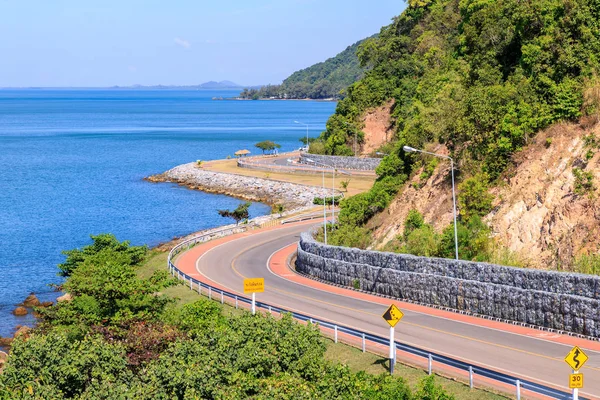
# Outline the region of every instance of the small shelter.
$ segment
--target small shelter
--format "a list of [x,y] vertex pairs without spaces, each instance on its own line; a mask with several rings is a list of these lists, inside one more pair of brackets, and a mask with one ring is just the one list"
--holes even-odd
[[239,150],[234,153],[235,156],[237,157],[241,157],[246,156],[251,153],[249,150],[245,149],[241,150]]

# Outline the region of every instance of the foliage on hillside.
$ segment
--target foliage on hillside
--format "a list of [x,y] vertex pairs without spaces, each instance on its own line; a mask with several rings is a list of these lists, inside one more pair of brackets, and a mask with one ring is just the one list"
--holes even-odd
[[[138,278],[136,271],[141,259],[131,259],[131,252],[139,254],[140,248],[119,244],[112,235],[94,236],[94,243],[81,250],[68,252],[69,275],[64,287],[74,296],[72,301],[55,305],[43,312],[41,324],[29,337],[21,336],[14,341],[7,363],[0,376],[0,400],[29,399],[203,399],[314,399],[318,398],[371,399],[452,399],[429,376],[414,395],[404,380],[384,374],[378,376],[351,372],[348,367],[324,361],[325,345],[316,326],[295,323],[289,315],[277,320],[271,316],[252,315],[247,312],[234,316],[224,316],[222,306],[205,298],[179,308],[173,307],[173,300],[159,293],[161,289],[177,283],[161,270],[147,279]],[[105,246],[108,242],[119,246]]]
[[[392,122],[396,135],[385,151],[386,155],[377,171],[379,180],[370,192],[343,201],[340,222],[354,237],[368,218],[388,205],[395,191],[421,163],[422,156],[402,151],[404,144],[421,149],[432,143],[444,143],[458,164],[462,177],[476,176],[479,181],[466,188],[474,189],[497,179],[506,169],[512,156],[528,144],[537,131],[557,121],[572,120],[599,112],[600,99],[597,72],[600,66],[600,2],[596,0],[426,0],[410,1],[407,9],[375,37],[361,43],[358,54],[361,64],[367,71],[362,79],[349,87],[345,98],[339,102],[335,114],[327,121],[327,127],[314,147],[327,154],[350,155],[354,129],[361,129],[359,121],[366,110],[393,99]],[[461,207],[465,225],[470,216],[468,208]],[[340,235],[338,244],[352,244]],[[475,206],[471,213],[479,213]],[[474,206],[470,199],[464,201]],[[381,190],[382,183],[388,190]]]
[[555,121],[576,118],[593,110],[583,109],[584,91],[597,70],[600,56],[600,4],[595,0],[547,0],[523,2],[516,0],[429,0],[410,3],[409,7],[376,37],[370,38],[360,45],[359,58],[363,67],[367,69],[365,77],[348,88],[348,96],[340,102],[322,137],[330,154],[344,153],[343,146],[349,143],[348,128],[340,122],[354,123],[366,109],[379,105],[392,97],[395,101],[393,116],[397,140],[416,147],[434,141],[445,142],[460,159],[482,161],[484,169],[493,179],[504,169],[510,155],[524,146],[536,131]]
[[359,41],[348,47],[340,53],[333,57],[304,69],[295,72],[283,81],[282,85],[267,85],[258,90],[246,89],[239,96],[248,99],[271,98],[282,98],[301,99],[308,98],[315,99],[338,98],[343,97],[345,89],[363,76],[364,70],[360,65],[357,54],[358,46],[364,41]]

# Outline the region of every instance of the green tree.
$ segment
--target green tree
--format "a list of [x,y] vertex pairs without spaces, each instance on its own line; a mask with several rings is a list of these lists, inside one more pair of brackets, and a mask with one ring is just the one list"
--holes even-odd
[[259,142],[255,144],[255,148],[256,147],[262,150],[262,151],[264,155],[265,151],[270,152],[275,151],[273,150],[278,149],[282,146],[269,140]]
[[250,202],[246,202],[241,204],[237,208],[232,211],[228,210],[218,210],[219,216],[226,217],[233,218],[236,222],[238,225],[240,221],[249,218],[249,208],[252,204]]

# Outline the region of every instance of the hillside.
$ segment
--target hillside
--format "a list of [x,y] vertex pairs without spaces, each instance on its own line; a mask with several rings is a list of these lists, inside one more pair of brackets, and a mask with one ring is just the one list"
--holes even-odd
[[357,53],[366,75],[347,89],[347,96],[341,100],[318,141],[311,145],[311,152],[342,155],[352,155],[355,135],[359,140],[361,153],[381,152],[387,154],[378,169],[378,179],[370,192],[344,200],[333,242],[341,245],[377,248],[430,256],[453,257],[454,237],[452,225],[449,166],[443,160],[403,151],[405,145],[451,156],[456,161],[459,216],[458,232],[461,258],[546,267],[578,268],[600,262],[595,257],[600,241],[592,225],[597,223],[596,179],[599,174],[595,154],[599,143],[595,126],[600,108],[600,80],[596,77],[600,66],[600,3],[594,0],[521,2],[516,0],[485,1],[467,0],[409,1],[409,7],[376,37],[365,40]]
[[359,46],[364,40],[362,40],[353,44],[337,55],[324,61],[295,72],[279,85],[270,85],[264,86],[258,90],[246,89],[241,93],[240,97],[248,99],[274,98],[303,99],[307,98],[316,99],[327,99],[343,97],[344,90],[363,76],[364,70],[360,65],[357,54]]

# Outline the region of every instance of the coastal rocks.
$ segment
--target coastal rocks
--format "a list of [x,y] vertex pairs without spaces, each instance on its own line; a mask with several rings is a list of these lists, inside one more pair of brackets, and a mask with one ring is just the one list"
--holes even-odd
[[14,337],[15,339],[19,337],[28,338],[32,329],[30,327],[24,326],[22,326],[15,332]]
[[4,338],[0,337],[0,347],[7,347],[11,345],[11,344],[14,339],[12,338]]
[[46,308],[46,307],[50,307],[54,304],[53,303],[52,301],[45,301],[43,302],[42,302],[40,306]]
[[72,300],[72,295],[68,293],[65,293],[64,295],[57,297],[56,301],[58,302],[56,303],[63,302],[68,302]]
[[247,176],[208,171],[198,168],[196,163],[188,163],[174,168],[162,174],[145,178],[151,182],[175,182],[189,187],[207,192],[229,195],[251,201],[258,201],[270,204],[283,203],[287,209],[313,206],[313,198],[332,195],[329,189],[324,191],[321,187],[309,186],[287,182],[279,181]]
[[0,351],[0,372],[1,374],[3,370],[6,362],[8,358],[8,354],[2,351]]
[[28,310],[25,307],[19,306],[11,313],[16,316],[24,316],[28,314]]
[[30,293],[30,295],[25,299],[21,305],[28,308],[36,307],[41,305],[41,303],[34,293]]

